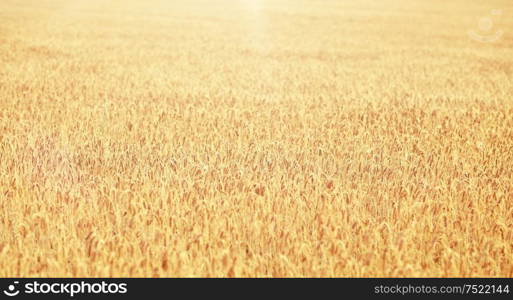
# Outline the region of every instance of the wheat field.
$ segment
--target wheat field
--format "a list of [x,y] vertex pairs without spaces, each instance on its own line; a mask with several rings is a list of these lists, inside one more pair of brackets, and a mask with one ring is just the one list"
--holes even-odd
[[0,13],[0,277],[186,277],[190,276],[225,277],[408,277],[513,276],[513,31],[513,8],[510,1],[418,0],[325,0],[178,0],[174,1],[96,0],[1,0]]

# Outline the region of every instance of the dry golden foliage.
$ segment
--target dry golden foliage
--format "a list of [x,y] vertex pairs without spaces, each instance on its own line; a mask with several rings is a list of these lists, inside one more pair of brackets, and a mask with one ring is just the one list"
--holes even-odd
[[[380,1],[248,0],[126,1],[2,0],[0,10],[0,276],[482,276],[513,276],[513,46],[511,1],[384,0]],[[470,38],[467,32],[476,29],[479,18],[489,16],[491,9],[503,9],[502,16],[494,16],[493,30],[504,30],[503,35],[490,44]]]

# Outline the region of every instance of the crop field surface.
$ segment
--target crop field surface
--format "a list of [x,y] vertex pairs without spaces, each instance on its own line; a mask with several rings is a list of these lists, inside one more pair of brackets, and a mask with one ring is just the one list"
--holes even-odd
[[482,1],[454,0],[339,0],[187,0],[175,1],[95,0],[1,0],[0,9],[0,277],[269,277],[461,277],[513,277],[513,3],[509,0]]

